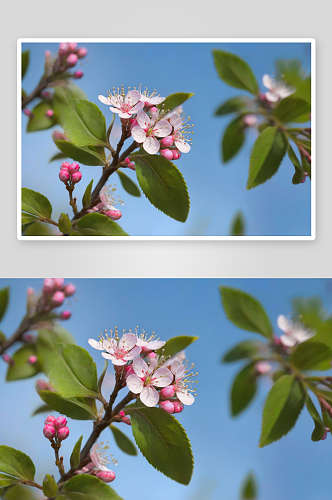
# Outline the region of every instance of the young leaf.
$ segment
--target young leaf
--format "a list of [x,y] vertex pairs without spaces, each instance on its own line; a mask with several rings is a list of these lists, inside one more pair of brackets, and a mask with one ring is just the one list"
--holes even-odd
[[230,235],[233,236],[244,236],[245,234],[245,222],[244,217],[241,211],[239,211],[234,217],[231,224]]
[[0,289],[0,320],[1,322],[6,313],[9,302],[10,294],[10,289],[9,287],[5,287],[5,288]]
[[58,494],[58,489],[57,484],[53,477],[51,475],[47,474],[46,474],[43,481],[43,492],[46,497],[51,498],[56,498]]
[[71,103],[71,112],[67,113],[64,125],[64,132],[71,142],[72,142],[78,147],[105,145],[106,143],[106,124],[104,116],[96,105],[88,101],[80,100],[73,100]]
[[293,94],[280,101],[277,105],[273,113],[276,118],[283,123],[291,122],[300,123],[308,122],[310,118],[311,107],[309,103],[302,99],[297,97]]
[[27,126],[27,132],[31,132],[49,129],[54,126],[57,122],[55,115],[50,117],[46,115],[48,110],[52,110],[52,100],[46,100],[48,101],[43,101],[37,104],[32,110],[32,114],[29,119]]
[[22,452],[18,450],[2,445],[0,448],[0,472],[4,473],[23,480],[33,481],[35,473],[35,467],[30,457]]
[[163,348],[159,350],[160,354],[163,352],[164,357],[173,356],[178,353],[182,351],[199,338],[200,337],[194,336],[195,337],[189,336],[178,336],[172,338],[167,341]]
[[313,431],[311,436],[311,440],[316,442],[321,440],[325,433],[325,426],[312,400],[309,395],[307,395],[306,406],[308,411],[312,418],[313,418],[315,427]]
[[332,434],[332,419],[328,412],[325,410],[322,411],[322,416],[325,427],[327,427],[331,432]]
[[54,161],[58,161],[63,160],[69,157],[68,156],[68,155],[64,153],[60,152],[58,153],[56,153],[50,158],[49,163],[53,162]]
[[295,184],[300,184],[302,181],[304,177],[304,172],[302,166],[297,157],[291,145],[289,144],[288,143],[288,148],[287,150],[288,156],[290,160],[293,164],[295,168],[295,173],[292,179],[292,183]]
[[116,223],[103,214],[93,213],[89,213],[78,220],[75,229],[79,235],[84,236],[128,236],[128,234]]
[[[292,354],[290,360],[293,365],[299,370],[303,370],[316,369],[322,362],[327,361],[331,362],[332,356],[332,349],[323,343],[319,342],[312,341],[310,342],[304,342],[298,345]],[[330,363],[327,364],[330,366]]]
[[280,439],[290,431],[294,426],[301,412],[306,400],[306,391],[302,384],[296,379],[294,375],[285,375],[278,379],[268,394],[263,411],[262,428],[259,446],[263,447],[271,443]]
[[85,208],[89,206],[91,202],[91,194],[93,183],[93,179],[92,179],[86,188],[82,199],[82,204],[83,208]]
[[80,460],[81,442],[82,444],[83,435],[82,435],[75,444],[72,452],[70,458],[70,466],[73,468],[77,468],[79,464]]
[[166,112],[174,109],[180,106],[181,105],[191,97],[195,94],[191,93],[186,93],[180,92],[178,93],[170,94],[165,100],[164,102],[158,105],[159,109],[163,108]]
[[76,475],[64,484],[62,491],[66,499],[73,500],[123,500],[112,488],[96,477],[85,474]]
[[79,116],[92,135],[101,141],[106,143],[106,121],[104,116],[98,106],[86,100],[80,99],[76,101],[76,110]]
[[252,401],[257,391],[257,386],[255,370],[255,363],[251,363],[245,366],[236,376],[233,382],[231,390],[231,413],[233,417],[234,417],[241,413],[243,410],[247,408]]
[[147,154],[141,149],[139,153],[130,157],[135,161],[137,178],[140,186],[143,192],[148,199],[155,207],[176,220],[181,222],[185,222],[188,216],[190,204],[187,186],[181,173],[173,163],[161,156]]
[[43,404],[36,408],[31,415],[32,417],[37,415],[39,414],[46,413],[50,413],[50,409],[51,411],[52,409],[49,405],[45,404]]
[[125,453],[134,456],[138,455],[137,454],[137,450],[134,444],[133,443],[122,431],[112,424],[109,426],[113,434],[116,443],[121,450]]
[[137,197],[141,197],[141,192],[138,187],[132,180],[132,179],[121,171],[117,169],[117,173],[120,179],[122,186],[125,190],[125,191],[133,196]]
[[28,69],[30,58],[30,50],[27,50],[22,52],[21,61],[21,69],[22,81]]
[[21,212],[21,222],[22,226],[29,226],[34,223],[40,220],[39,218],[31,214],[28,214],[24,212]]
[[257,498],[257,482],[255,477],[251,472],[245,479],[242,486],[241,491],[241,500],[256,500]]
[[103,370],[98,380],[98,390],[99,394],[102,394],[101,390],[105,375],[106,375],[106,373],[108,365],[108,361],[109,360],[105,359],[104,366]]
[[257,95],[259,91],[259,87],[256,79],[249,65],[241,58],[231,53],[219,50],[212,50],[215,65],[218,75],[224,82],[232,87],[245,90],[255,95]]
[[141,407],[139,408],[130,408],[127,412],[131,418],[133,433],[136,443],[143,455],[152,466],[168,477],[182,484],[189,485],[193,470],[193,458],[190,443],[186,434],[182,426],[173,416],[158,408],[153,408]]
[[226,363],[233,362],[243,359],[250,358],[258,354],[260,346],[264,346],[261,342],[253,340],[246,340],[248,341],[243,341],[237,344],[226,353],[222,358],[222,362]]
[[220,287],[219,290],[221,294],[222,304],[228,319],[237,326],[242,329],[260,334],[268,338],[272,338],[273,334],[273,329],[266,312],[260,302],[252,296],[240,290],[226,287]]
[[222,116],[233,113],[238,112],[242,112],[246,109],[248,102],[249,101],[247,97],[243,96],[236,96],[238,97],[233,97],[229,99],[220,105],[216,110],[214,114],[216,116]]
[[38,393],[40,397],[49,407],[58,412],[70,418],[77,420],[96,420],[96,415],[91,408],[84,399],[80,398],[80,400],[74,398],[66,399],[61,396],[57,393],[52,391],[39,390]]
[[[19,483],[19,479],[15,477],[0,473],[0,488],[4,488],[10,486],[12,486]],[[2,498],[1,493],[1,489],[0,491],[0,495]]]
[[245,136],[242,116],[236,118],[231,122],[225,130],[222,140],[221,149],[222,147],[222,159],[225,164],[232,159],[239,151],[244,143],[245,139]]
[[303,170],[308,174],[310,180],[311,178],[311,165],[304,156],[301,156],[301,161]]
[[22,211],[23,211],[41,218],[46,218],[50,219],[52,214],[52,206],[47,198],[43,195],[39,193],[32,190],[26,188],[22,188]]
[[59,218],[58,222],[60,231],[65,234],[69,234],[70,233],[72,229],[72,225],[70,220],[67,214],[63,213],[62,213]]
[[254,144],[250,159],[249,175],[247,185],[247,189],[250,189],[264,183],[276,173],[287,150],[288,143],[286,138],[280,130],[276,127],[267,127],[259,136]]
[[104,166],[105,162],[100,154],[91,148],[85,147],[79,147],[75,146],[72,142],[63,140],[54,140],[54,142],[60,151],[66,156],[63,157],[68,157],[76,161],[85,165],[92,166]]
[[36,355],[36,349],[35,345],[31,344],[27,344],[20,348],[13,354],[13,358],[14,364],[8,366],[6,377],[6,381],[13,381],[25,379],[32,377],[39,373],[42,370],[38,361],[33,364],[29,363],[29,358]]

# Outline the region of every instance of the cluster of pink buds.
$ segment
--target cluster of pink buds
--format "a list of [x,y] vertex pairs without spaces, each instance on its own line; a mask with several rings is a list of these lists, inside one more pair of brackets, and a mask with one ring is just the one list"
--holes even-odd
[[60,168],[59,177],[60,180],[67,186],[72,187],[76,184],[81,181],[82,177],[82,173],[79,171],[80,167],[78,163],[74,161],[71,165],[67,162],[63,162]]
[[69,434],[69,429],[67,426],[67,421],[65,417],[61,416],[56,418],[50,414],[46,419],[43,431],[44,436],[52,442],[55,440],[55,442],[60,442],[68,438]]
[[131,162],[129,157],[126,157],[124,161],[122,165],[123,165],[123,168],[129,168],[135,171],[136,169],[134,163]]
[[128,425],[132,425],[131,424],[130,418],[126,416],[124,411],[120,411],[118,415],[118,418],[120,418],[122,422]]
[[116,186],[109,185],[111,186],[104,186],[101,190],[99,194],[100,202],[91,209],[88,210],[88,212],[95,212],[100,213],[105,215],[114,221],[119,220],[122,216],[122,212],[114,207],[118,204],[123,205],[123,201],[118,197],[120,196],[115,195],[116,190]]
[[159,403],[159,407],[165,411],[170,414],[176,413],[180,413],[184,410],[184,406],[180,401],[176,400],[164,400],[166,401],[162,401]]
[[[28,311],[30,316],[36,314],[47,313],[63,305],[65,298],[74,295],[76,288],[73,284],[65,284],[64,279],[62,278],[46,278],[43,283],[42,294],[40,297],[35,296],[31,297],[31,294],[28,290],[28,296],[29,306]],[[71,311],[64,311],[58,315],[58,319],[66,320],[71,317]]]
[[[77,43],[73,42],[62,42],[59,47],[58,54],[60,59],[65,62],[66,68],[70,68],[74,67],[77,63],[78,59],[81,59],[87,56],[87,49],[83,47],[78,48]],[[81,71],[82,75],[77,77],[80,78],[84,75]]]

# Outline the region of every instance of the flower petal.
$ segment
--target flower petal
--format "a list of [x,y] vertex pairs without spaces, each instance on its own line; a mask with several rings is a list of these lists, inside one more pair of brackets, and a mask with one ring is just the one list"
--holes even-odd
[[138,357],[134,359],[132,367],[135,372],[137,376],[141,378],[146,376],[148,373],[148,366],[147,364],[142,358]]
[[159,401],[159,395],[157,391],[154,387],[150,386],[148,386],[143,388],[142,392],[140,394],[140,399],[146,406],[150,407],[154,407]]
[[119,366],[125,365],[126,363],[126,361],[122,359],[118,359],[117,357],[110,353],[107,353],[103,352],[102,355],[105,359],[110,359],[114,365]]
[[136,343],[136,335],[132,333],[125,333],[121,338],[118,346],[120,350],[126,349],[127,351],[135,347]]
[[116,108],[111,106],[109,109],[114,113],[118,113],[117,114],[121,112],[120,110]]
[[146,138],[146,134],[144,130],[139,126],[134,126],[131,131],[131,134],[134,140],[138,143],[142,143],[144,142]]
[[175,378],[176,382],[180,380],[184,377],[185,373],[185,366],[183,365],[181,365],[178,369],[175,375]]
[[143,102],[139,102],[134,106],[133,106],[131,111],[134,113],[138,113],[140,111],[144,108],[144,104]]
[[164,367],[162,367],[156,370],[151,378],[151,384],[156,387],[165,387],[171,384],[173,380],[173,375],[169,369]]
[[285,346],[288,347],[292,347],[296,344],[296,340],[293,336],[287,335],[281,335],[280,338],[281,343]]
[[112,105],[119,109],[121,109],[123,106],[123,97],[120,95],[114,95],[111,97],[111,101]]
[[98,350],[104,350],[104,348],[101,342],[99,341],[97,341],[93,339],[89,339],[88,342],[92,347]]
[[126,381],[128,389],[135,394],[140,394],[144,386],[143,382],[140,377],[134,374],[132,374],[127,377]]
[[275,80],[270,76],[271,75],[265,74],[262,79],[262,82],[265,87],[269,89],[272,89],[274,86]]
[[108,97],[106,97],[102,95],[98,95],[98,99],[104,104],[109,105],[111,104],[111,99]]
[[181,402],[186,405],[191,405],[194,403],[195,399],[193,395],[187,391],[181,390],[179,391],[177,391],[176,394],[178,398],[180,401]]
[[141,349],[141,347],[137,346],[136,347],[130,350],[131,351],[127,354],[123,356],[123,359],[128,361],[133,359],[140,355]]
[[158,340],[149,342],[148,343],[147,347],[152,350],[156,350],[159,349],[165,345],[167,343],[164,341],[156,341]]
[[153,137],[149,136],[151,137],[147,137],[143,143],[143,146],[144,150],[150,154],[155,154],[159,151],[160,147],[158,140]]
[[278,328],[286,333],[291,331],[292,323],[283,315],[279,315],[277,319],[277,324]]
[[143,111],[140,111],[137,115],[136,119],[137,119],[138,124],[144,129],[148,128],[150,124],[150,120],[149,116]]
[[126,94],[124,102],[126,103],[124,104],[130,104],[128,105],[134,106],[139,100],[140,102],[141,95],[139,91],[135,90],[131,90]]
[[171,365],[171,370],[174,375],[175,375],[178,369],[181,365],[182,364],[180,360],[174,360],[172,364]]
[[266,99],[271,102],[277,102],[279,99],[279,95],[277,93],[271,92],[266,92],[265,95]]
[[163,119],[156,123],[156,124],[153,129],[153,135],[157,137],[165,137],[169,135],[172,131],[172,127],[168,121]]
[[176,146],[181,152],[186,153],[190,151],[191,147],[188,143],[183,140],[175,140],[175,144]]

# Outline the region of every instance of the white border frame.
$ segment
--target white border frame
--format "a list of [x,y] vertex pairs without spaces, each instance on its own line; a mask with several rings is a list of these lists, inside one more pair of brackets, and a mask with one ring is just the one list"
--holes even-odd
[[[209,241],[241,241],[262,240],[266,241],[277,240],[282,241],[289,240],[294,241],[315,240],[316,236],[316,40],[312,38],[20,38],[17,42],[17,239],[23,241],[32,240],[53,241],[106,240],[110,241],[119,240],[129,241],[136,240],[169,240],[194,241],[198,240]],[[78,236],[73,237],[51,236],[21,236],[21,196],[22,174],[22,139],[21,135],[22,125],[21,98],[21,52],[23,43],[60,43],[62,42],[95,43],[311,43],[311,70],[312,82],[311,86],[312,102],[311,118],[312,128],[312,165],[311,192],[311,236],[305,236]]]

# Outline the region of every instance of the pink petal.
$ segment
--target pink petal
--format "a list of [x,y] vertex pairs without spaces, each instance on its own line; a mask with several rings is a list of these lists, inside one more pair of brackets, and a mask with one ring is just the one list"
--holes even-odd
[[153,130],[153,132],[154,136],[159,137],[165,137],[169,135],[172,131],[172,127],[168,121],[163,119],[158,122],[157,123]]
[[188,143],[183,140],[175,140],[175,144],[178,149],[183,153],[186,153],[190,151],[191,147]]
[[175,360],[171,365],[171,370],[174,375],[175,375],[179,367],[181,366],[181,362],[179,360]]
[[176,394],[177,396],[180,401],[181,402],[186,405],[191,405],[193,404],[195,400],[194,396],[190,393],[186,391],[177,391]]
[[132,349],[129,353],[124,356],[123,355],[123,359],[127,360],[127,361],[131,360],[135,358],[139,355],[141,351],[141,347],[137,346],[136,347]]
[[117,108],[122,108],[123,104],[123,99],[121,95],[113,95],[111,98],[111,103]]
[[103,104],[110,105],[111,103],[111,99],[108,97],[104,97],[106,96],[99,95],[98,98]]
[[140,111],[137,115],[136,119],[137,119],[138,124],[144,129],[148,128],[150,124],[150,120],[149,116],[143,111]]
[[104,350],[104,348],[101,342],[99,342],[93,339],[89,339],[88,342],[93,348],[100,350]]
[[175,133],[177,130],[181,129],[183,122],[182,118],[178,117],[177,119],[173,121],[173,123],[171,122],[174,128]]
[[181,365],[178,369],[175,376],[175,380],[177,381],[183,378],[185,374],[185,366]]
[[165,387],[171,384],[173,380],[173,376],[171,372],[168,368],[162,367],[158,369],[157,369],[155,373],[153,374],[152,379],[152,385],[156,387]]
[[110,359],[114,365],[119,366],[125,365],[126,363],[126,361],[122,359],[119,359],[112,354],[103,352],[102,355],[105,359]]
[[116,108],[111,106],[109,109],[114,113],[120,113],[120,110]]
[[126,381],[128,389],[135,394],[140,394],[142,390],[144,385],[143,382],[137,375],[133,374],[127,377]]
[[124,102],[126,103],[124,104],[128,104],[132,106],[141,100],[140,99],[141,95],[139,91],[135,90],[131,90],[126,94]]
[[122,350],[124,349],[128,351],[134,347],[135,347],[137,338],[135,337],[137,336],[131,333],[125,333],[121,338],[119,342],[119,349]]
[[133,113],[131,112],[126,112],[120,111],[119,113],[119,117],[122,118],[129,118],[131,117]]
[[143,143],[146,138],[146,134],[144,130],[139,126],[136,126],[132,128],[131,133],[134,140],[138,143]]
[[150,407],[154,407],[159,401],[159,395],[155,388],[154,387],[148,386],[143,388],[142,392],[140,394],[140,399],[146,406]]
[[166,342],[164,341],[152,341],[147,344],[147,347],[152,350],[156,350],[159,349],[164,346]]
[[133,365],[132,366],[137,376],[141,378],[146,376],[148,373],[148,366],[147,364],[142,358],[138,357],[133,361]]
[[144,104],[143,102],[139,102],[134,106],[132,108],[132,112],[137,113],[143,109],[144,108]]
[[150,154],[155,154],[159,151],[160,147],[160,145],[156,138],[149,136],[151,137],[147,137],[144,142],[143,145],[144,150]]

